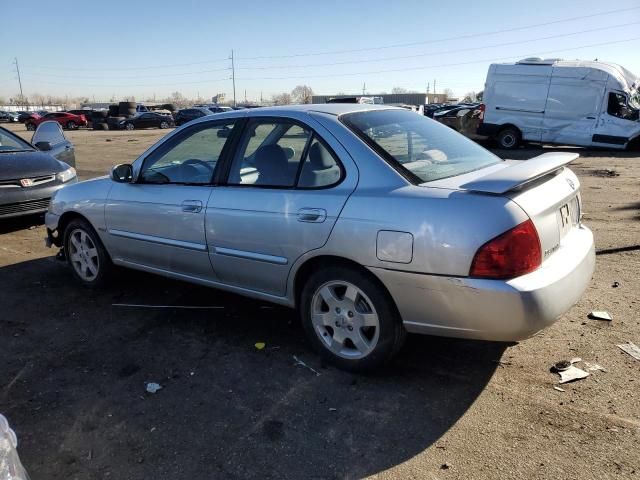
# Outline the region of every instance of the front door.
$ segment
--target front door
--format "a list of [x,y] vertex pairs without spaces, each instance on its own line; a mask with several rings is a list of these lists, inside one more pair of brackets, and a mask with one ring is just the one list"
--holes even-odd
[[113,183],[105,209],[108,246],[115,262],[195,277],[211,279],[215,277],[211,269],[205,235],[205,213],[208,200],[213,190],[212,181],[229,136],[225,133],[233,127],[234,121],[226,120],[195,125],[181,132],[162,144],[145,158],[135,183]]
[[221,281],[228,284],[280,296],[285,295],[287,278],[292,265],[302,255],[325,244],[346,200],[355,187],[358,173],[345,174],[346,170],[334,152],[341,147],[331,138],[323,139],[306,124],[286,118],[257,117],[248,121],[233,157],[225,185],[217,187],[209,200],[206,223],[207,237],[212,264]]
[[605,102],[601,116],[596,129],[592,138],[593,145],[617,148],[623,148],[628,141],[640,133],[639,110],[630,107],[626,93],[618,91],[609,91],[605,97]]

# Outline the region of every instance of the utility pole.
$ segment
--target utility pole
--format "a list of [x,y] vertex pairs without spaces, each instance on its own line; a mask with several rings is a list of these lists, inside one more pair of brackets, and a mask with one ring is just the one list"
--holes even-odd
[[15,65],[18,78],[20,91],[21,98],[24,99],[23,91],[22,86],[20,73],[19,66],[18,62],[17,57],[14,57],[14,63]]
[[365,95],[366,85],[366,81],[364,84],[363,82],[363,87],[362,94]]
[[232,48],[231,55],[231,62],[232,72],[233,92],[233,104],[235,108],[236,104],[236,97],[235,76],[234,56],[234,52]]
[[427,87],[426,93],[429,94],[430,92],[430,82],[428,82]]
[[437,94],[436,84],[436,80],[434,78],[434,94]]

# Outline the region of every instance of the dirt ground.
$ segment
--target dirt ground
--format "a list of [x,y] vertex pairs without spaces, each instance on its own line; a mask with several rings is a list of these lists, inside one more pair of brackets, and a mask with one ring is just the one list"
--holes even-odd
[[[385,479],[640,479],[640,363],[615,346],[628,340],[640,345],[640,155],[575,149],[582,156],[571,166],[581,179],[586,224],[595,231],[598,251],[596,275],[582,299],[557,324],[528,340],[514,345],[413,336],[394,363],[372,375],[352,375],[321,364],[304,340],[294,312],[210,289],[131,271],[121,272],[109,288],[95,293],[78,287],[43,242],[45,231],[38,217],[0,223],[0,408],[18,434],[20,455],[33,479],[350,479],[366,477]],[[82,178],[105,174],[112,164],[131,161],[166,131],[98,132],[81,130],[68,134],[77,147],[77,166]],[[548,371],[554,362],[576,356],[606,368],[556,391],[557,375]],[[123,308],[116,303],[215,306],[224,308],[201,310]],[[608,310],[613,316],[612,323],[587,319],[590,310]],[[507,156],[524,160],[550,149],[525,148]],[[145,381],[159,382],[163,388],[154,394],[145,393]],[[296,364],[294,356],[319,373]],[[255,348],[256,341],[267,344],[263,351]]]

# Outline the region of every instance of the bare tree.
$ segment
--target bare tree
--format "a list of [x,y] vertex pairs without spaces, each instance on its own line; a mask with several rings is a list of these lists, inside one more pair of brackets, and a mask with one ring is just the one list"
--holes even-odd
[[288,105],[292,103],[292,98],[290,94],[288,93],[280,93],[282,94],[277,94],[272,96],[272,102],[276,105]]
[[174,92],[168,97],[163,100],[164,102],[169,103],[175,104],[179,108],[183,108],[188,106],[194,102],[184,97],[179,91]]
[[402,87],[393,87],[391,91],[392,94],[401,94],[408,93],[407,89],[406,89]]
[[463,100],[463,102],[468,102],[468,103],[477,101],[477,96],[476,92],[472,91],[469,92],[464,95]]
[[311,103],[312,99],[313,91],[310,86],[304,85],[298,85],[292,90],[291,95],[295,103],[306,104]]
[[455,98],[454,96],[454,92],[449,88],[445,88],[443,91],[444,95],[445,95],[446,99],[450,99]]
[[43,95],[38,93],[34,93],[31,97],[33,104],[42,107],[46,104],[46,97]]

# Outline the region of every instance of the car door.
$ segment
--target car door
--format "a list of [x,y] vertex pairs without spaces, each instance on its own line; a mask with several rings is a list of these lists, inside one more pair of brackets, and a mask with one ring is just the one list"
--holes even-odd
[[621,148],[634,136],[640,131],[640,127],[638,110],[633,109],[629,106],[627,94],[620,91],[607,91],[603,100],[603,111],[600,116],[599,120],[592,139],[594,145]]
[[353,167],[349,174],[334,151],[339,150],[347,155],[335,139],[314,120],[307,116],[303,120],[283,117],[263,117],[258,115],[248,121],[231,157],[224,185],[216,187],[207,207],[206,226],[210,258],[214,269],[221,281],[227,284],[280,296],[285,295],[287,278],[293,264],[302,255],[325,244],[346,200],[357,184],[357,173]]
[[161,272],[169,272],[190,277],[210,279],[214,277],[208,255],[208,249],[205,237],[205,209],[212,190],[212,182],[219,160],[223,157],[228,138],[227,133],[234,128],[234,120],[224,120],[198,124],[180,131],[161,144],[144,158],[133,183],[113,183],[105,209],[108,248],[115,262]]
[[51,149],[47,151],[57,159],[64,162],[73,167],[76,165],[75,156],[75,150],[74,146],[65,136],[61,126],[58,122],[49,120],[42,123],[38,126],[32,137],[31,143],[38,148],[38,144],[42,142],[49,142]]
[[137,128],[150,128],[148,127],[156,126],[154,121],[154,117],[152,114],[148,113],[143,113],[138,120],[136,127]]

